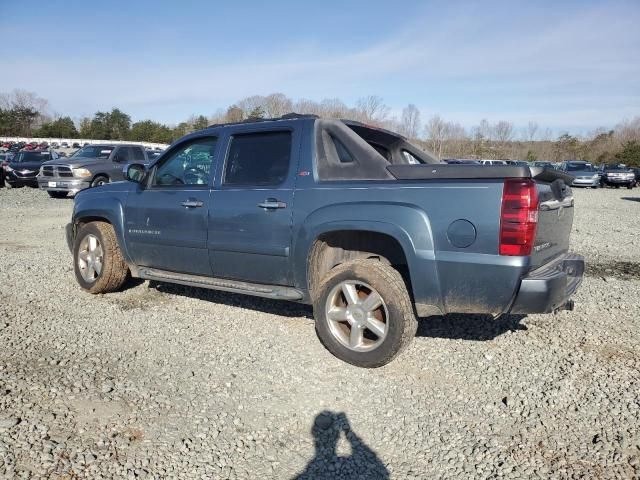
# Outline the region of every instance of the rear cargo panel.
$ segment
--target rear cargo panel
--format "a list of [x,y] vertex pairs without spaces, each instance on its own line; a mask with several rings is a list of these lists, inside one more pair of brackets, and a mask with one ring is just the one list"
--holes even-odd
[[531,261],[532,268],[536,268],[567,252],[568,253],[574,212],[574,200],[570,187],[561,185],[562,181],[557,179],[557,184],[553,185],[546,183],[538,182],[539,207],[538,212],[538,223]]

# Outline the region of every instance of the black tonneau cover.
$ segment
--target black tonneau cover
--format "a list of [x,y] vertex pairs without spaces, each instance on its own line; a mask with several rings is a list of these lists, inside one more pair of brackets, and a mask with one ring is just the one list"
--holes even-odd
[[562,179],[566,184],[570,184],[574,177],[556,170],[537,167],[506,165],[483,165],[461,164],[425,164],[423,165],[388,165],[387,169],[397,180],[427,180],[450,179],[492,179],[515,178],[532,178],[543,183],[551,183],[558,179]]

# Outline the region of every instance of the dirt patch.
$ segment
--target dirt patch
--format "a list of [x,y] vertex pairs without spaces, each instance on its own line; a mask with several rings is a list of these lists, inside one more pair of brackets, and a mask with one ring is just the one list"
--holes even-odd
[[587,276],[598,277],[612,277],[625,280],[635,280],[640,279],[640,263],[621,261],[613,261],[609,263],[586,263],[586,269],[585,273]]

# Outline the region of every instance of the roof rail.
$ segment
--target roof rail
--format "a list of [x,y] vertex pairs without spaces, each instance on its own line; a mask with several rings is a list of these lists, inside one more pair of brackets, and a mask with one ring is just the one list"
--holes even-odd
[[292,112],[275,118],[270,118],[248,119],[237,122],[233,122],[213,124],[208,126],[207,128],[222,127],[227,126],[247,124],[254,123],[287,120],[298,119],[311,118],[316,119],[320,117],[312,114],[300,114]]

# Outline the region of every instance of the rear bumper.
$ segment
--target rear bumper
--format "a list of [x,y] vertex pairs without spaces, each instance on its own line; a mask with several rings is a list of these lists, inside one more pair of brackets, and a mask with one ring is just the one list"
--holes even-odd
[[520,314],[549,313],[565,306],[582,282],[584,271],[584,258],[580,255],[568,253],[556,260],[533,271],[523,278],[516,298],[509,313]]

